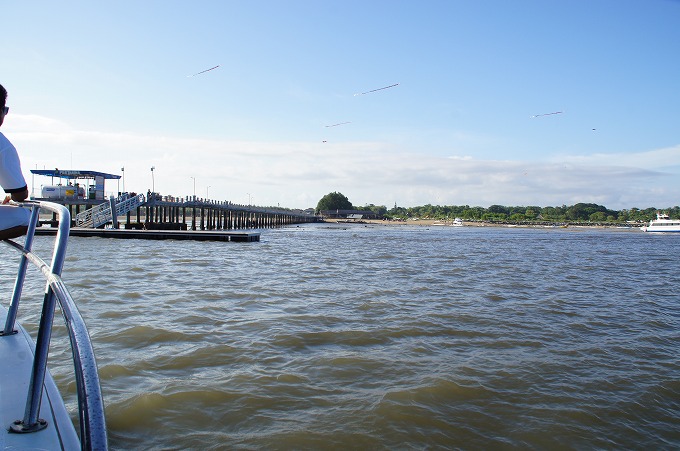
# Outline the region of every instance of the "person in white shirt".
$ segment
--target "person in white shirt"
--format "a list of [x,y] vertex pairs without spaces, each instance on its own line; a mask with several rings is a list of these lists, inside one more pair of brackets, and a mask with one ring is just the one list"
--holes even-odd
[[[26,233],[31,211],[24,208],[8,205],[9,201],[21,202],[27,199],[29,195],[26,182],[22,174],[20,162],[16,149],[8,139],[0,131],[0,185],[7,194],[0,206],[0,240],[16,238]],[[2,125],[9,109],[6,105],[7,95],[6,89],[0,84],[0,126]]]

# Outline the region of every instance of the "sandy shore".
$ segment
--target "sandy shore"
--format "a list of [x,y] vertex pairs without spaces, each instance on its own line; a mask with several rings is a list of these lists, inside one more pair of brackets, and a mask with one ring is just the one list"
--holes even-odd
[[[363,220],[354,221],[341,219],[325,219],[325,223],[335,223],[365,225],[396,226],[418,226],[427,227],[450,226],[451,221],[424,219],[401,221]],[[551,226],[545,223],[539,224],[496,223],[476,221],[467,221],[463,220],[464,227],[514,227],[537,228],[546,228]],[[581,224],[570,224],[566,225],[556,225],[552,227],[594,228],[610,228],[638,230],[638,227],[624,227],[623,225]]]
[[[445,225],[444,221],[424,219],[402,221],[364,220],[364,219],[355,221],[342,219],[326,219],[323,221],[328,223],[359,224],[381,225],[390,226],[420,226]],[[468,222],[463,225],[480,225],[476,223]]]
[[[363,225],[399,226],[450,226],[451,221],[447,221],[427,219],[423,219],[400,221],[367,220],[358,220],[356,221],[340,219],[325,219],[324,222],[329,223],[335,223]],[[496,224],[468,221],[463,221],[464,226],[482,227],[486,226],[490,227],[497,226],[506,226],[502,224]]]

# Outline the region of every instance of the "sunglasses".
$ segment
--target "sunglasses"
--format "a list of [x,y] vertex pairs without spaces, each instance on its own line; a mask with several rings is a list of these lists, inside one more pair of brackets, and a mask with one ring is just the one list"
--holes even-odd
[[7,115],[9,111],[9,107],[5,106],[3,109],[3,114],[6,115]]

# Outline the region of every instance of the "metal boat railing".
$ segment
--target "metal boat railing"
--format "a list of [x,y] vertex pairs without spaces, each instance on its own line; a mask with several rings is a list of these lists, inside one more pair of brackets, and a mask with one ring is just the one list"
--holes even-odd
[[[14,328],[28,263],[33,263],[42,273],[47,281],[37,338],[24,418],[10,426],[11,431],[22,433],[43,430],[45,422],[39,419],[40,405],[45,377],[56,301],[58,301],[66,324],[70,341],[74,365],[78,400],[81,449],[108,449],[108,444],[104,408],[94,352],[84,321],[61,278],[62,270],[70,227],[70,212],[63,206],[55,203],[27,201],[18,205],[32,208],[31,218],[23,247],[10,239],[4,241],[22,254],[13,293],[4,328],[0,334],[5,335],[16,333]],[[58,229],[50,267],[31,250],[41,208],[58,214],[59,222]]]

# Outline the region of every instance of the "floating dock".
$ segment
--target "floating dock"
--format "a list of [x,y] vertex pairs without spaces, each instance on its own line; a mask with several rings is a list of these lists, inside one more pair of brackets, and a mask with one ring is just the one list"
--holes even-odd
[[[205,241],[253,242],[260,242],[260,233],[251,231],[200,230],[142,230],[120,229],[97,229],[73,227],[70,230],[70,236],[127,239],[162,240],[182,240]],[[57,233],[57,229],[50,227],[40,227],[36,229],[35,235],[53,235]]]

